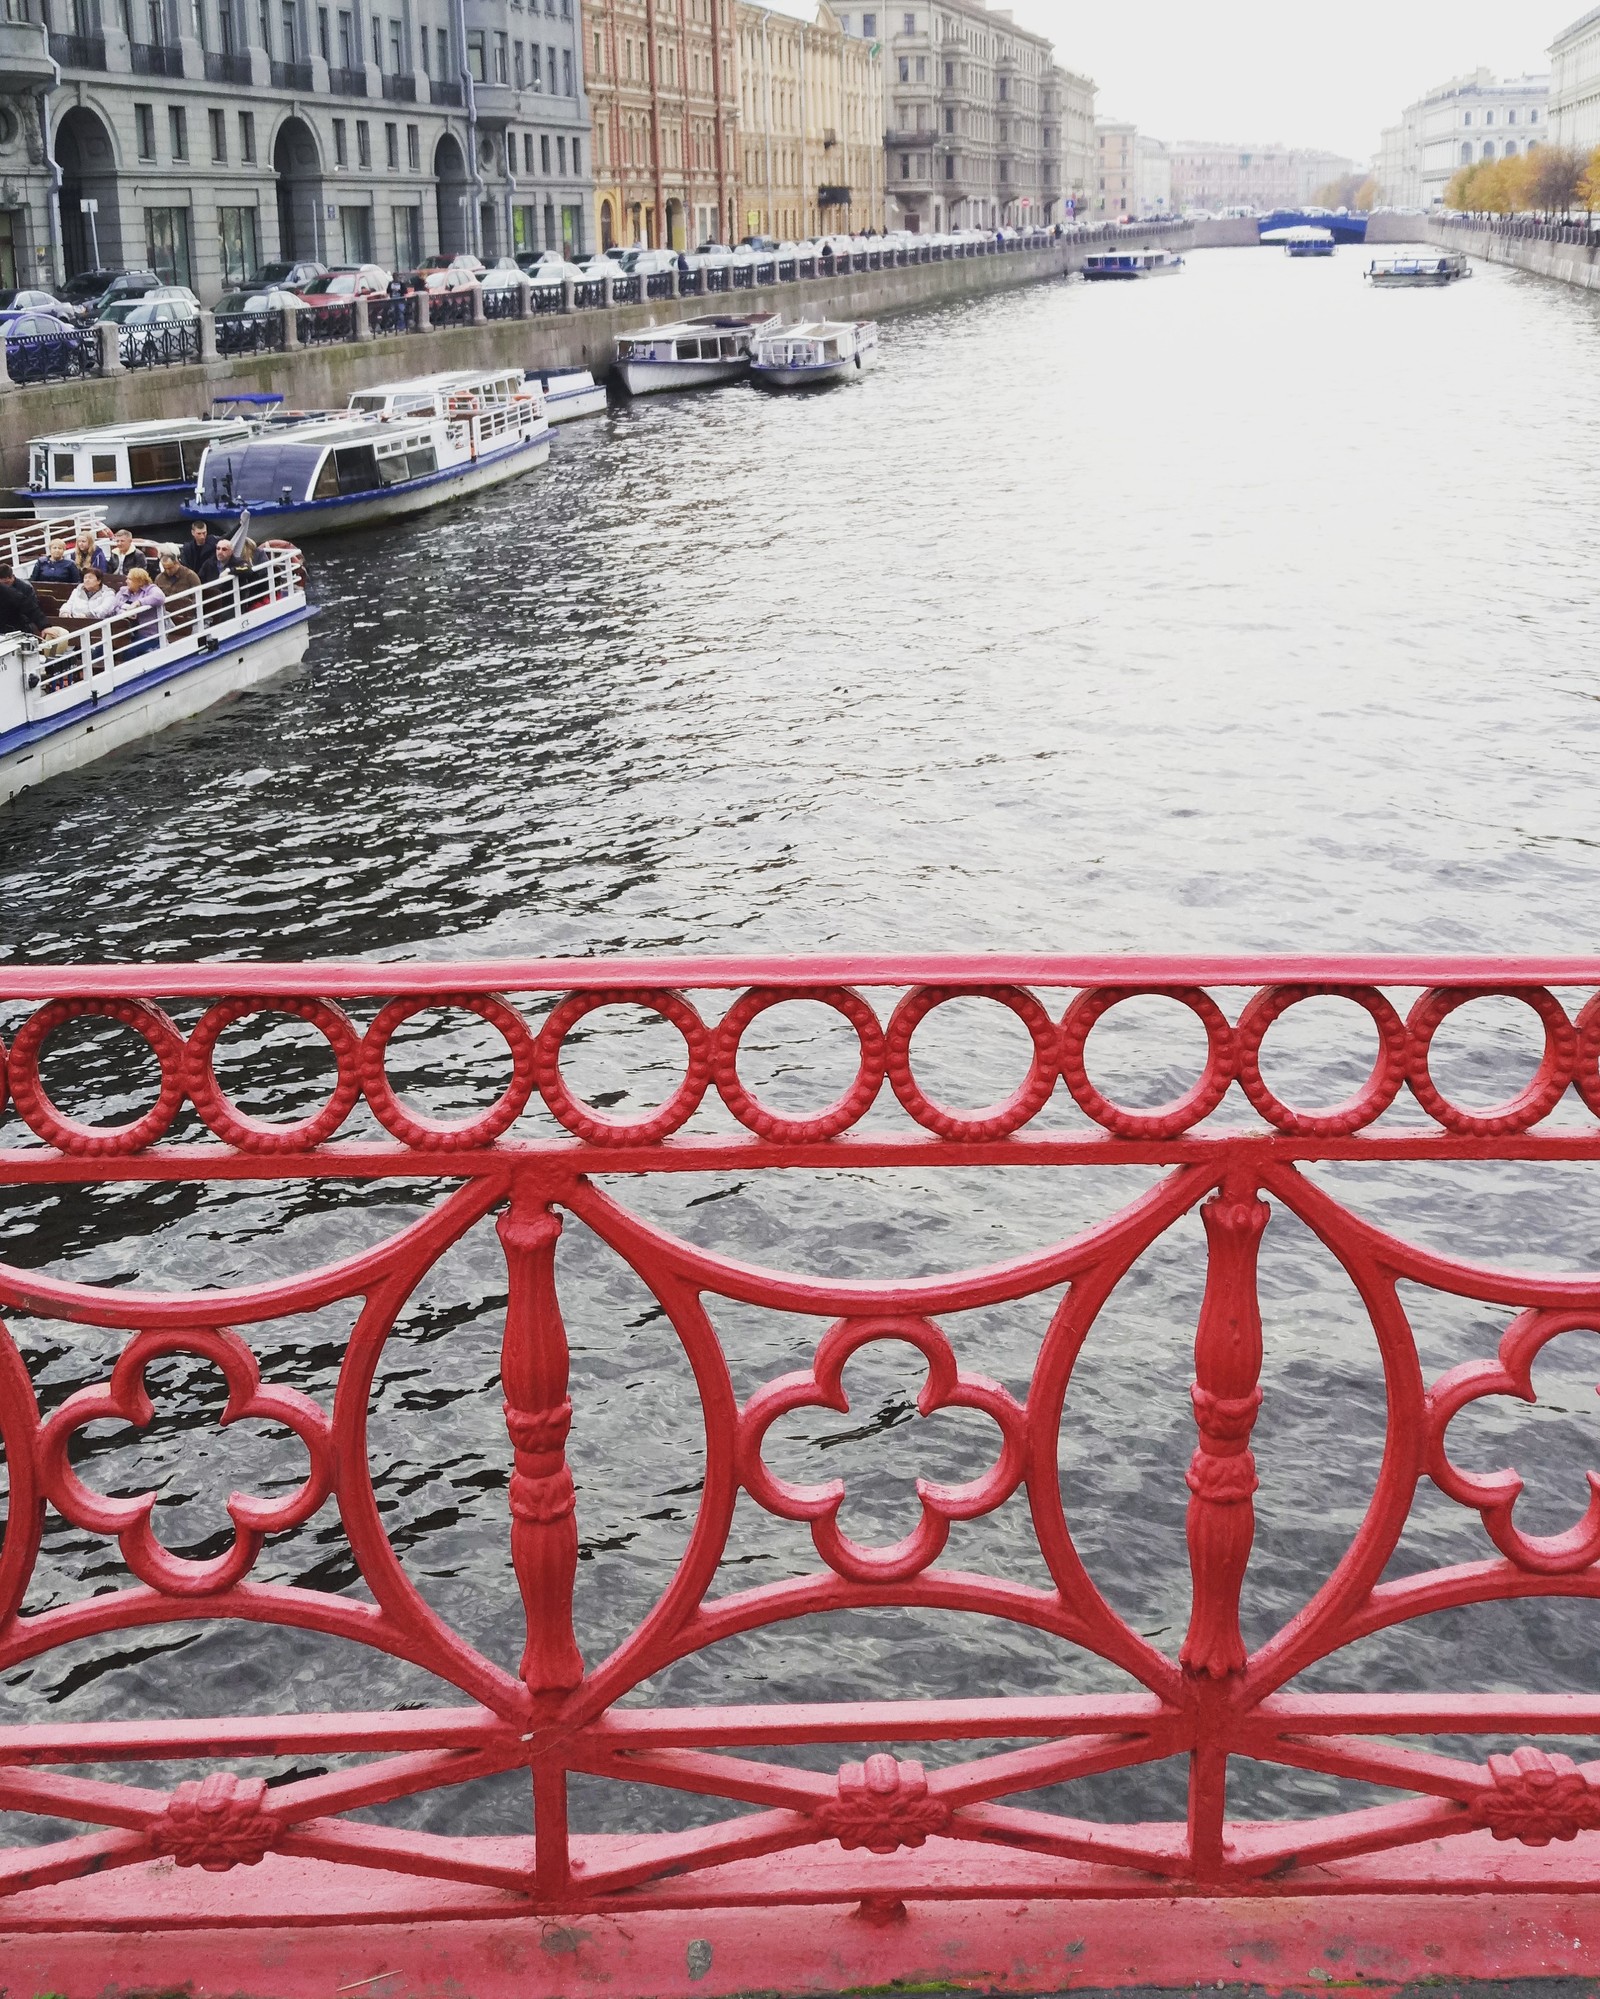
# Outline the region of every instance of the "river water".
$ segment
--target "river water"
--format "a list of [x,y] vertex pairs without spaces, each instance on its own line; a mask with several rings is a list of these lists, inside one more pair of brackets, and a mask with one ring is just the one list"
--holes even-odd
[[[1217,250],[1173,280],[1130,286],[1042,285],[886,321],[876,374],[806,400],[733,389],[624,407],[559,435],[548,469],[466,505],[312,550],[320,617],[304,673],[16,803],[0,820],[0,959],[70,960],[861,949],[1578,951],[1591,948],[1600,716],[1594,580],[1600,564],[1600,307],[1581,293],[1487,266],[1449,293],[1370,293],[1353,250],[1322,264]],[[483,1229],[443,1262],[398,1330],[374,1401],[373,1468],[391,1532],[426,1596],[511,1666],[521,1640],[504,1538],[507,1453],[493,1373],[504,1268]],[[599,1658],[653,1602],[684,1545],[701,1457],[691,1385],[647,1292],[575,1224],[562,1247],[573,1341],[584,1652]],[[1084,1553],[1111,1598],[1153,1642],[1175,1650],[1187,1610],[1182,1523],[1199,1228],[1157,1248],[1114,1299],[1071,1401],[1063,1464]],[[1129,1198],[1148,1175],[773,1176],[779,1187],[689,1181],[616,1190],[641,1210],[717,1248],[795,1269],[874,1275],[964,1267],[1064,1235]],[[1288,1216],[1275,1216],[1262,1262],[1269,1351],[1250,1636],[1265,1637],[1323,1576],[1359,1519],[1382,1439],[1377,1364],[1347,1284]],[[326,1260],[420,1212],[427,1188],[9,1194],[7,1258],[105,1282],[232,1284]],[[867,1612],[784,1627],[676,1666],[648,1691],[676,1701],[1121,1687],[1106,1666],[999,1622]],[[71,1649],[12,1675],[6,1705],[19,1718],[390,1704],[442,1697],[423,1676],[328,1641],[191,1625]],[[847,1525],[866,1540],[904,1533],[910,1475],[972,1476],[992,1459],[993,1432],[976,1416],[914,1422],[909,1351],[878,1348],[848,1375],[853,1416],[786,1425],[772,1462],[795,1477],[847,1476]],[[1585,1268],[1600,1208],[1584,1173],[1513,1166],[1322,1178],[1421,1240],[1491,1260]],[[1319,1668],[1307,1685],[1594,1687],[1594,1618],[1586,1605],[1529,1605],[1436,1618]],[[160,1484],[168,1544],[214,1551],[228,1489],[287,1489],[300,1475],[285,1446],[218,1431],[215,1377],[174,1362],[148,1439],[113,1432],[84,1472],[108,1491]],[[1530,1524],[1550,1530],[1578,1516],[1594,1441],[1594,1353],[1546,1357],[1539,1410],[1454,1431],[1530,1472]],[[1037,1301],[949,1327],[968,1361],[1024,1393],[1045,1313]],[[818,1328],[747,1310],[720,1318],[741,1392],[807,1360]],[[1446,1054],[1465,1094],[1501,1095],[1529,1054],[1522,1026],[1489,1004]],[[329,1312],[259,1338],[266,1374],[329,1399],[346,1322]],[[52,1522],[32,1604],[66,1600],[119,1580],[114,1547]],[[822,1101],[842,1070],[836,1042],[806,1023],[765,1047],[775,1101]],[[104,1340],[15,1321],[46,1406],[105,1372]],[[641,1028],[580,1052],[574,1080],[629,1106],[671,1057]],[[1065,1809],[1113,1816],[1182,1813],[1182,1770],[1161,1766],[1062,1794]],[[1132,1098],[1169,1095],[1188,1048],[1160,1014],[1110,1047]],[[443,1830],[523,1826],[526,1791],[504,1783],[433,1796],[400,1814]],[[260,1574],[358,1590],[328,1513],[266,1554]],[[1428,1370],[1492,1349],[1505,1315],[1418,1303]],[[1285,1041],[1291,1075],[1330,1093],[1363,1057],[1337,1014]],[[740,1517],[733,1582],[814,1567],[798,1531]],[[1037,1579],[1017,1505],[964,1531],[961,1562]],[[1328,1780],[1242,1772],[1238,1810],[1316,1810],[1360,1794]],[[1420,1510],[1412,1567],[1484,1553],[1475,1521],[1440,1503]],[[675,1800],[578,1786],[577,1825],[679,1823]],[[933,1048],[972,1102],[1015,1056]],[[85,1041],[89,1084],[127,1072]]]

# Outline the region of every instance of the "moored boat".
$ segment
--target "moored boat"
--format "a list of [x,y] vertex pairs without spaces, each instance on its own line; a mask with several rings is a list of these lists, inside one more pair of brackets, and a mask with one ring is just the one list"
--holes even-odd
[[[44,637],[22,632],[0,635],[0,804],[32,786],[96,760],[298,664],[307,647],[310,613],[299,551],[286,545],[257,547],[253,567],[243,576],[232,573],[137,610],[97,619],[66,619],[61,610],[66,586],[36,585],[41,607],[51,622]],[[109,531],[103,519],[80,514],[0,534],[0,554],[9,557],[18,575],[28,577],[54,537],[68,538],[84,527],[101,537]]]
[[1345,210],[1328,210],[1317,206],[1304,209],[1280,209],[1259,220],[1260,240],[1267,241],[1269,237],[1291,228],[1313,226],[1327,229],[1338,243],[1364,243],[1367,236],[1369,218],[1364,212]]
[[861,373],[876,360],[879,336],[875,321],[841,322],[818,320],[785,325],[780,323],[764,328],[752,344],[750,370],[752,380],[764,386],[780,389],[822,385]]
[[1085,260],[1083,276],[1090,281],[1135,280],[1176,273],[1184,269],[1184,259],[1176,253],[1162,249],[1153,249],[1090,254]]
[[543,396],[547,419],[554,425],[605,412],[608,403],[607,392],[603,384],[597,384],[588,369],[530,372],[524,379],[538,386]]
[[48,435],[29,440],[29,475],[24,494],[37,519],[48,521],[83,506],[114,528],[147,529],[180,521],[208,445],[246,439],[260,426],[242,415],[207,419],[179,417],[93,427]]
[[628,393],[635,395],[705,386],[746,375],[754,339],[776,316],[770,312],[747,315],[711,315],[656,327],[618,338],[615,345],[616,371]]
[[307,535],[366,525],[417,512],[523,474],[547,461],[551,434],[541,395],[516,369],[487,372],[451,371],[357,392],[342,415],[210,448],[184,514],[225,528],[246,510],[261,529],[273,534]]
[[1375,258],[1364,275],[1376,288],[1440,288],[1471,277],[1471,267],[1465,254],[1457,251]]
[[1336,247],[1336,239],[1331,231],[1321,226],[1302,225],[1281,230],[1262,232],[1260,240],[1263,245],[1282,244],[1291,259],[1333,257]]

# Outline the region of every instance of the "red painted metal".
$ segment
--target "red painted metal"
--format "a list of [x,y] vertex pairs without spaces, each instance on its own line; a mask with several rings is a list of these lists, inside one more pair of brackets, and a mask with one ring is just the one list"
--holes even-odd
[[[461,1925],[458,1970],[498,1924],[589,1939],[594,1979],[663,1992],[943,1975],[1046,1984],[1278,1979],[1237,1938],[1270,1935],[1283,1983],[1314,1975],[1331,1902],[1361,1905],[1376,1978],[1561,1968],[1600,1886],[1600,1765],[1539,1744],[1600,1735],[1600,1695],[1295,1692],[1296,1677],[1378,1631],[1458,1605],[1600,1594],[1600,1475],[1582,1520],[1548,1536],[1518,1524],[1519,1475],[1470,1470],[1451,1452],[1451,1422],[1483,1397],[1535,1400],[1531,1367],[1550,1341],[1600,1326],[1600,1276],[1504,1272],[1414,1246],[1353,1212],[1302,1169],[1320,1160],[1600,1159],[1600,961],[1008,959],[0,969],[0,1181],[395,1179],[441,1190],[426,1215],[382,1244],[276,1284],[185,1293],[99,1287],[0,1265],[0,1309],[124,1333],[110,1376],[41,1417],[20,1352],[0,1318],[0,1423],[11,1497],[0,1561],[0,1671],[85,1637],[198,1618],[256,1621],[326,1633],[423,1666],[466,1703],[424,1711],[0,1726],[0,1808],[86,1829],[0,1855],[0,1933],[62,1991],[87,1990],[95,1955],[155,1980],[160,1932],[251,1930],[260,1990],[327,1992],[363,1920],[391,1933],[395,1990],[424,1990],[418,1924]],[[506,1539],[526,1624],[515,1673],[485,1656],[417,1593],[387,1538],[366,1458],[369,1394],[398,1313],[445,1252],[493,1214],[508,1271],[501,1376],[511,1466]],[[618,1179],[672,1171],[1077,1164],[1160,1166],[1156,1184],[1085,1232],[989,1267],[899,1282],[808,1276],[749,1266],[683,1241],[628,1207]],[[556,1250],[565,1214],[580,1219],[649,1286],[691,1365],[704,1416],[704,1480],[685,1554],[659,1601],[605,1657],[583,1658],[572,1614],[582,1500],[567,1459],[573,1411]],[[1067,1517],[1058,1467],[1063,1409],[1078,1360],[1110,1295],[1156,1241],[1198,1210],[1208,1262],[1195,1333],[1187,1525],[1192,1607],[1176,1656],[1134,1630],[1097,1586]],[[1298,1216],[1345,1270],[1370,1322],[1387,1394],[1386,1450],[1364,1516],[1333,1571],[1283,1627],[1249,1650],[1239,1608],[1252,1548],[1263,1343],[1255,1263],[1277,1207]],[[667,1709],[626,1704],[663,1668],[732,1634],[864,1605],[1009,1618],[1118,1667],[1141,1691],[1111,1696]],[[175,1352],[209,1360],[228,1384],[224,1423],[255,1416],[282,1426],[300,1481],[272,1498],[234,1493],[231,1542],[202,1561],[163,1548],[155,1493],[108,1498],[74,1470],[72,1440],[93,1421],[150,1422],[146,1369]],[[920,1413],[969,1408],[993,1428],[990,1468],[962,1485],[918,1484],[919,1513],[898,1543],[863,1546],[841,1528],[842,1484],[794,1485],[765,1456],[771,1425],[798,1408],[844,1409],[848,1358],[885,1341],[921,1356]],[[509,1077],[490,1109],[453,1124],[407,1106],[388,1078],[393,1033],[417,1012],[469,1013],[504,1039]],[[683,1075],[660,1108],[627,1120],[584,1103],[562,1072],[562,1045],[602,1007],[646,1008],[683,1039]],[[831,1008],[856,1034],[857,1074],[836,1103],[798,1117],[766,1106],[740,1071],[741,1038],[771,1009],[800,999]],[[1179,1002],[1205,1029],[1204,1068],[1175,1103],[1119,1105],[1090,1079],[1095,1024],[1136,993]],[[276,1011],[325,1037],[337,1080],[320,1111],[280,1124],[241,1112],[215,1075],[218,1041],[237,1021]],[[1377,1053],[1367,1082],[1337,1106],[1286,1104],[1262,1079],[1261,1046],[1286,1011],[1315,995],[1345,1001],[1370,1021]],[[119,1128],[63,1114],[39,1075],[49,1036],[83,1014],[131,1029],[159,1063],[156,1101]],[[918,1026],[951,999],[986,999],[1022,1025],[1030,1052],[1017,1087],[991,1107],[941,1104],[916,1076]],[[1544,1048],[1527,1086],[1487,1111],[1451,1102],[1434,1076],[1433,1038],[1459,1006],[1494,993],[1531,1008]],[[526,1838],[417,1835],[352,1817],[366,1805],[526,1770],[531,1800]],[[1023,1396],[959,1365],[941,1316],[1060,1290]],[[574,1773],[723,1801],[729,1814],[691,1832],[575,1835],[566,1819]],[[252,1339],[275,1322],[345,1299],[356,1308],[332,1406],[263,1379]],[[1173,1756],[1188,1760],[1188,1814],[1169,1823],[1115,1823],[1014,1799]],[[1398,1801],[1289,1822],[1229,1818],[1229,1768],[1243,1759],[1386,1787]],[[740,1396],[707,1305],[726,1299],[828,1322],[809,1364]],[[262,1545],[336,1505],[366,1593],[338,1594],[253,1580]],[[29,1604],[46,1509],[119,1547],[127,1582],[77,1601]],[[1497,1348],[1427,1380],[1405,1303],[1416,1287],[1474,1300],[1504,1324]],[[817,1558],[807,1573],[753,1586],[720,1569],[739,1502],[806,1526]],[[1482,1556],[1448,1568],[1389,1573],[1423,1480],[1482,1523]],[[959,1567],[961,1525],[1009,1505],[1026,1508],[1046,1581],[1022,1582]],[[1418,1894],[1459,1904],[1463,1959],[1418,1959],[1394,1910]],[[1133,1944],[1061,1963],[1060,1929],[1134,1904]],[[328,1944],[302,1982],[266,1980],[267,1942],[313,1928]],[[269,1787],[231,1764],[314,1751],[363,1761]],[[105,1777],[108,1766],[203,1758],[213,1773],[166,1791]],[[749,1969],[749,1911],[783,1911],[784,1968]],[[832,1775],[760,1756],[760,1749],[835,1743],[843,1752]],[[561,1990],[567,1971],[539,1944],[518,1991]],[[238,1940],[216,1946],[217,1979],[251,1990]],[[1482,1759],[1415,1746],[1427,1736],[1483,1737]],[[696,1969],[694,1922],[720,1940],[723,1970]],[[938,1769],[907,1751],[933,1741],[974,1747]],[[506,1953],[464,1990],[512,1991]],[[1083,1907],[1036,1932],[1027,1910],[1055,1902]]]

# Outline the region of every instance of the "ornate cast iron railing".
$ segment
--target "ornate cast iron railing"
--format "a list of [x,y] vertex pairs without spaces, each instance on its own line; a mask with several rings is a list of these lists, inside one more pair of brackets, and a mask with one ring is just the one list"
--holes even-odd
[[[1600,1735],[1600,1694],[1420,1687],[1308,1692],[1293,1683],[1380,1633],[1461,1606],[1600,1597],[1600,1478],[1576,1526],[1531,1532],[1514,1470],[1485,1471],[1451,1426],[1480,1401],[1535,1401],[1530,1370],[1553,1341],[1600,1324],[1600,1274],[1514,1273],[1411,1244],[1362,1216],[1318,1180],[1326,1166],[1600,1161],[1600,962],[1063,960],[654,960],[435,966],[0,967],[0,1178],[13,1189],[103,1183],[388,1182],[436,1192],[421,1220],[316,1270],[240,1289],[116,1288],[0,1264],[4,1314],[121,1335],[109,1374],[42,1411],[17,1342],[0,1328],[0,1417],[11,1501],[0,1563],[0,1672],[87,1637],[201,1620],[242,1620],[330,1635],[425,1669],[455,1698],[415,1710],[0,1725],[0,1806],[88,1830],[8,1853],[0,1888],[18,1891],[170,1858],[215,1871],[277,1855],[308,1863],[408,1877],[415,1904],[471,1884],[545,1913],[815,1900],[893,1909],[897,1898],[1344,1894],[1447,1881],[1459,1893],[1549,1888],[1539,1849],[1572,1841],[1559,1881],[1600,1886],[1600,1765],[1542,1745]],[[501,1377],[510,1477],[505,1532],[523,1625],[492,1658],[425,1601],[389,1541],[367,1458],[368,1395],[400,1312],[448,1251],[492,1215],[506,1270]],[[599,1656],[583,1656],[572,1605],[586,1498],[568,1464],[573,1414],[557,1245],[575,1218],[644,1284],[694,1375],[705,1453],[684,1553],[649,1612]],[[729,1258],[674,1235],[618,1190],[685,1173],[809,1175],[1137,1167],[1144,1188],[1096,1223],[988,1267],[907,1279],[795,1274]],[[1382,1462],[1335,1559],[1276,1628],[1247,1644],[1240,1609],[1253,1547],[1264,1346],[1256,1261],[1279,1216],[1304,1226],[1347,1278],[1382,1378]],[[1095,1508],[1060,1462],[1065,1404],[1110,1299],[1165,1237],[1179,1249],[1199,1216],[1206,1266],[1193,1334],[1192,1445],[1169,1473],[1184,1488],[1191,1595],[1182,1636],[1162,1647],[1114,1607],[1084,1546]],[[646,1682],[722,1640],[826,1613],[867,1609],[997,1619],[1123,1675],[1127,1692],[860,1702],[636,1704]],[[986,1468],[958,1484],[919,1481],[903,1538],[863,1544],[841,1525],[844,1482],[792,1483],[768,1456],[774,1427],[796,1410],[846,1410],[845,1364],[885,1344],[925,1367],[917,1412],[974,1411],[989,1426]],[[228,1385],[225,1416],[277,1425],[299,1483],[227,1500],[233,1530],[198,1557],[164,1547],[154,1492],[104,1493],[79,1468],[87,1425],[150,1422],[149,1369],[179,1353],[212,1364]],[[855,1035],[855,1076],[834,1103],[799,1113],[761,1101],[740,1062],[757,1022],[792,1000],[821,1006]],[[682,1039],[681,1069],[660,1106],[622,1117],[577,1095],[562,1064],[605,1007],[644,1010]],[[1204,1064],[1173,1101],[1119,1102],[1091,1074],[1092,1036],[1139,994],[1177,1003],[1204,1034]],[[325,1039],[337,1076],[327,1100],[278,1123],[242,1109],[218,1079],[219,1040],[274,1012]],[[51,1099],[40,1063],[53,1034],[84,1018],[132,1031],[160,1071],[154,1099],[121,1126],[93,1124]],[[398,1031],[430,1011],[502,1045],[508,1079],[495,1101],[452,1123],[410,1105],[391,1080]],[[1016,1087],[983,1109],[942,1102],[919,1076],[918,1030],[957,999],[1021,1026],[1030,1054]],[[1301,1106],[1274,1092],[1263,1044],[1309,999],[1341,1001],[1375,1036],[1372,1071],[1344,1102]],[[1542,1049],[1523,1087],[1487,1109],[1445,1095],[1435,1039],[1462,1006],[1509,998],[1535,1021]],[[524,1837],[428,1836],[351,1817],[363,1808],[510,1771],[532,1775]],[[274,1326],[342,1300],[356,1310],[331,1404],[262,1374]],[[1229,1773],[1247,1765],[1384,1788],[1399,1800],[1276,1819],[1229,1816]],[[1037,1359],[1019,1393],[958,1359],[945,1320],[1011,1300],[1038,1311]],[[676,1830],[575,1834],[566,1803],[575,1776],[653,1788],[694,1802],[702,1821]],[[711,1316],[730,1303],[826,1324],[802,1367],[750,1385]],[[120,1551],[121,1577],[73,1600],[33,1601],[29,1587],[50,1512]],[[266,1544],[338,1513],[361,1589],[324,1590],[252,1579]],[[1072,1785],[1166,1760],[1187,1766],[1187,1811],[1156,1823],[1074,1811]],[[794,1573],[766,1582],[721,1567],[738,1505],[795,1525],[811,1546]],[[1481,1539],[1467,1562],[1396,1571],[1401,1533],[1429,1485]],[[1474,1302],[1482,1351],[1430,1376],[1413,1325],[1424,1295]],[[1011,1507],[1036,1559],[1031,1581],[966,1566],[965,1535]],[[207,1758],[214,1774],[166,1791],[60,1767]],[[364,1757],[273,1785],[231,1769],[244,1758]],[[872,1752],[819,1770],[781,1756],[831,1743]],[[1436,1736],[1483,1741],[1490,1753],[1417,1747]],[[972,1750],[926,1769],[918,1745]]]

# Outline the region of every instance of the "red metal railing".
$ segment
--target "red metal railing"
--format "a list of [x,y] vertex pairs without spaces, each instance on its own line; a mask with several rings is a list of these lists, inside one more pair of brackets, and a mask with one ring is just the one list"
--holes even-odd
[[[1550,1870],[1516,1855],[1576,1839],[1561,1882],[1600,1887],[1600,1767],[1538,1745],[1600,1734],[1600,1694],[1295,1691],[1296,1677],[1378,1632],[1455,1606],[1600,1595],[1600,1478],[1577,1526],[1536,1535],[1518,1519],[1519,1476],[1472,1468],[1451,1445],[1452,1420],[1483,1397],[1535,1399],[1529,1370],[1550,1341],[1600,1324],[1600,1275],[1509,1274],[1409,1244],[1352,1211],[1306,1171],[1322,1161],[1600,1160],[1600,961],[1015,959],[649,960],[480,965],[1,968],[0,1178],[10,1184],[383,1178],[441,1189],[429,1213],[388,1241],[282,1283],[177,1294],[96,1286],[0,1265],[0,1308],[127,1335],[110,1375],[41,1416],[18,1346],[0,1331],[0,1417],[11,1495],[0,1569],[0,1673],[74,1640],[174,1621],[241,1619],[329,1634],[419,1665],[459,1692],[461,1704],[414,1710],[0,1727],[0,1808],[90,1829],[4,1855],[0,1888],[16,1893],[165,1857],[218,1871],[274,1856],[411,1878],[415,1909],[466,1883],[547,1914],[776,1902],[885,1906],[921,1896],[1162,1898],[1205,1891],[1255,1899],[1398,1890],[1445,1877],[1463,1892],[1549,1889]],[[516,1670],[489,1658],[422,1598],[387,1538],[367,1462],[368,1394],[398,1313],[450,1247],[493,1213],[507,1273],[501,1380],[512,1465],[506,1533],[526,1623]],[[616,1177],[706,1171],[1111,1165],[1157,1168],[1153,1185],[1090,1229],[988,1268],[889,1282],[790,1274],[734,1261],[682,1240],[629,1207]],[[704,1479],[684,1557],[657,1603],[605,1657],[583,1658],[572,1614],[582,1496],[569,1470],[569,1358],[555,1258],[564,1216],[580,1218],[648,1287],[691,1365],[704,1420]],[[1058,1467],[1064,1402],[1105,1303],[1153,1244],[1198,1210],[1208,1257],[1195,1337],[1186,1530],[1193,1596],[1181,1645],[1163,1651],[1115,1609],[1080,1551]],[[1255,1262],[1275,1207],[1299,1218],[1348,1276],[1376,1343],[1387,1404],[1383,1458],[1358,1528],[1302,1608],[1251,1650],[1241,1634],[1240,1595],[1252,1549],[1263,1344]],[[645,1681],[724,1638],[815,1614],[872,1606],[1008,1619],[1122,1670],[1134,1693],[671,1708],[631,1704]],[[155,1493],[106,1497],[77,1473],[76,1439],[104,1418],[148,1423],[147,1369],[179,1351],[213,1362],[229,1388],[225,1419],[266,1418],[297,1438],[303,1481],[274,1499],[234,1493],[231,1542],[201,1560],[163,1548]],[[977,1410],[994,1429],[990,1468],[960,1485],[918,1482],[915,1525],[898,1542],[863,1546],[841,1527],[842,1483],[792,1484],[766,1458],[771,1426],[797,1408],[846,1409],[840,1370],[876,1342],[911,1348],[927,1369],[917,1408]],[[801,998],[843,1017],[860,1044],[857,1076],[831,1107],[799,1115],[764,1105],[740,1074],[741,1039],[768,1009]],[[222,1033],[260,1011],[292,1015],[326,1037],[338,1074],[327,1103],[286,1124],[246,1115],[224,1092],[213,1063]],[[462,1010],[504,1041],[509,1079],[491,1106],[450,1124],[409,1106],[389,1079],[396,1030],[423,1011]],[[683,1039],[682,1076],[659,1109],[618,1119],[579,1098],[563,1073],[563,1047],[601,1007],[645,1008]],[[1204,1068],[1174,1103],[1119,1105],[1092,1081],[1087,1046],[1098,1021],[1139,993],[1176,1000],[1204,1029]],[[161,1071],[155,1102],[114,1130],[59,1110],[40,1077],[49,1036],[79,1016],[118,1021],[146,1043]],[[1032,1059],[1005,1100],[981,1110],[938,1102],[917,1078],[916,1030],[953,998],[982,999],[1021,1022]],[[1277,1021],[1309,997],[1338,998],[1370,1020],[1378,1052],[1366,1081],[1338,1106],[1284,1103],[1263,1077],[1262,1046]],[[1501,1105],[1465,1108],[1440,1092],[1432,1042],[1456,1008],[1494,994],[1529,1009],[1543,1043],[1532,1079]],[[532,1773],[526,1838],[421,1835],[349,1816],[364,1807],[516,1769]],[[1166,1758],[1188,1759],[1188,1813],[1168,1823],[1109,1822],[1012,1800]],[[253,1345],[273,1323],[338,1301],[358,1306],[331,1407],[263,1378]],[[729,1815],[686,1831],[571,1834],[567,1786],[574,1772],[725,1803]],[[741,1394],[708,1308],[729,1300],[829,1322],[808,1365]],[[1290,1820],[1229,1820],[1228,1766],[1238,1759],[1397,1791],[1400,1801]],[[942,1316],[1055,1293],[1024,1395],[958,1363]],[[128,1578],[100,1595],[29,1607],[45,1509],[118,1545]],[[365,1594],[253,1582],[262,1545],[337,1506]],[[815,1561],[782,1581],[744,1585],[718,1571],[738,1502],[805,1527]],[[1478,1559],[1399,1575],[1390,1564],[1424,1482],[1482,1521]],[[1478,1356],[1428,1379],[1407,1300],[1428,1290],[1477,1302],[1502,1331]],[[1044,1580],[1023,1582],[961,1567],[963,1526],[1010,1504],[1027,1510]],[[210,1758],[217,1773],[169,1792],[62,1772],[65,1765]],[[366,1761],[270,1788],[230,1763],[315,1753]],[[884,1746],[827,1774],[751,1753],[818,1744]],[[926,1770],[907,1747],[1017,1743]],[[1480,1759],[1414,1745],[1442,1733],[1495,1745]]]

